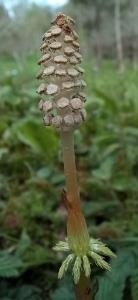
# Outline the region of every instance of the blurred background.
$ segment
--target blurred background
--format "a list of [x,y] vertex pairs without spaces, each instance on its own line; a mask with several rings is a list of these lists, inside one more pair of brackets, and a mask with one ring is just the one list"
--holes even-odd
[[57,271],[63,258],[62,255],[57,255],[51,250],[56,241],[65,237],[66,231],[65,221],[66,213],[60,199],[61,191],[64,186],[63,163],[59,135],[51,128],[44,128],[38,108],[38,98],[36,94],[38,83],[35,78],[39,70],[37,63],[40,56],[39,49],[43,33],[49,29],[51,20],[57,12],[62,11],[75,19],[76,23],[76,29],[79,33],[82,51],[84,59],[82,64],[85,70],[85,78],[87,82],[87,100],[86,107],[88,114],[87,120],[75,134],[75,142],[76,158],[83,210],[87,219],[90,235],[94,237],[101,237],[117,254],[117,259],[111,262],[112,270],[111,274],[99,271],[93,266],[93,289],[96,294],[95,300],[138,300],[138,173],[138,4],[137,0],[34,0],[2,0],[0,4],[0,279],[0,300],[74,300],[70,273],[61,283],[57,279]]

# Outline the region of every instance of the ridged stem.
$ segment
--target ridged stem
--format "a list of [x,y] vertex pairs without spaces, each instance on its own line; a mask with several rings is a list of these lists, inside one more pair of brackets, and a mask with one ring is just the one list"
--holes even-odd
[[80,207],[80,197],[78,187],[77,178],[76,165],[75,161],[74,144],[74,137],[72,129],[71,131],[63,132],[61,134],[63,149],[64,167],[64,171],[66,179],[67,192],[67,196],[69,203],[78,207],[79,209]]
[[[75,159],[74,144],[74,135],[73,130],[69,130],[71,131],[63,132],[62,131],[61,136],[63,148],[64,170],[66,179],[67,193],[67,208],[76,211],[76,216],[78,215],[78,221],[77,226],[74,221],[74,224],[68,224],[74,227],[73,230],[71,228],[70,233],[71,236],[72,232],[75,237],[77,244],[77,236],[78,238],[78,244],[80,241],[79,235],[82,235],[82,241],[83,243],[83,239],[85,244],[85,240],[84,236],[86,236],[86,244],[87,242],[88,232],[84,217],[81,211],[80,200],[79,190],[78,188],[77,175]],[[76,300],[92,300],[92,294],[90,286],[90,279],[85,277],[84,273],[82,272],[78,283],[75,287],[76,296]],[[68,222],[70,222],[71,218],[69,218]],[[79,234],[78,230],[80,230]],[[70,238],[69,235],[68,238]],[[68,232],[68,227],[67,230]]]
[[81,276],[79,282],[76,286],[75,289],[76,299],[79,300],[94,300],[94,295],[92,293],[92,289],[90,288],[91,284],[90,282],[90,278],[86,278],[84,274],[85,273],[81,273]]

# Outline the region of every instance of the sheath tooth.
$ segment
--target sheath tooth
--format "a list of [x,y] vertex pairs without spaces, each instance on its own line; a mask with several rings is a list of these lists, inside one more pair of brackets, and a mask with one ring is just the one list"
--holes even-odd
[[54,84],[51,83],[47,85],[47,94],[50,95],[56,94],[58,90],[58,86],[55,84]]

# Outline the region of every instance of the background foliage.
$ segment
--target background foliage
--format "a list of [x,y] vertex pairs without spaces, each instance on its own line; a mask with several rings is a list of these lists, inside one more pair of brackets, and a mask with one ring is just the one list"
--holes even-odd
[[[64,184],[62,153],[58,134],[51,128],[44,129],[37,107],[38,101],[35,91],[38,84],[35,79],[38,68],[36,64],[39,54],[37,48],[41,38],[41,33],[47,29],[52,12],[35,6],[29,8],[20,6],[16,8],[15,18],[11,19],[1,5],[1,13],[3,21],[3,34],[4,42],[0,44],[1,61],[0,66],[0,203],[0,300],[40,300],[44,299],[61,300],[73,300],[74,297],[70,273],[64,280],[57,284],[57,273],[62,257],[55,254],[51,249],[57,240],[64,238],[66,230],[65,225],[66,212],[60,199],[60,195]],[[96,295],[96,300],[138,300],[138,255],[137,251],[138,241],[138,132],[138,70],[135,51],[131,57],[128,53],[128,46],[123,47],[124,51],[123,63],[126,68],[120,73],[115,59],[116,55],[110,55],[110,50],[106,44],[107,53],[106,58],[101,45],[102,57],[94,56],[95,39],[93,34],[97,35],[98,30],[97,21],[88,15],[91,5],[91,1],[85,6],[86,12],[82,16],[83,2],[74,0],[64,9],[74,15],[73,4],[76,8],[75,17],[78,21],[83,49],[86,58],[83,63],[86,73],[85,77],[88,85],[86,106],[88,113],[87,121],[82,125],[81,130],[75,133],[75,145],[78,174],[83,209],[87,218],[90,234],[95,237],[101,237],[117,254],[117,258],[111,262],[112,268],[111,273],[102,272],[94,268],[92,274],[93,287]],[[93,7],[110,15],[113,5],[102,6],[103,1],[93,1]],[[124,19],[128,18],[129,5],[124,1],[121,8]],[[110,29],[109,22],[104,29]],[[95,24],[95,33],[91,28]],[[99,31],[104,40],[103,31]],[[132,46],[129,34],[127,38]]]

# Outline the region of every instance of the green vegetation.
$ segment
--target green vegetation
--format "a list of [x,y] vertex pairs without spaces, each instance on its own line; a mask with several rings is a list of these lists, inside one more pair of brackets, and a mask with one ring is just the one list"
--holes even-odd
[[[35,91],[38,84],[34,79],[37,72],[36,57],[28,57],[22,64],[4,57],[0,64],[0,145],[0,241],[2,246],[0,252],[0,300],[25,300],[29,299],[36,300],[48,299],[57,300],[73,300],[72,284],[69,277],[64,280],[64,284],[57,286],[57,271],[61,262],[62,258],[55,255],[51,249],[59,238],[59,232],[64,239],[65,229],[63,227],[65,215],[64,207],[60,199],[60,193],[64,185],[62,153],[58,152],[60,148],[59,145],[58,134],[50,128],[45,129],[42,123],[40,114],[37,109],[38,101]],[[88,99],[86,106],[88,113],[88,120],[82,125],[81,132],[75,132],[77,163],[83,206],[89,227],[90,234],[95,237],[101,237],[118,255],[117,259],[113,261],[111,273],[100,272],[94,267],[93,272],[97,279],[93,288],[97,291],[97,284],[99,288],[95,300],[106,300],[110,299],[117,300],[138,300],[138,255],[137,251],[138,241],[138,155],[138,70],[134,69],[128,65],[124,73],[118,73],[113,63],[105,60],[98,69],[93,62],[85,63]]]
[[[61,198],[61,192],[65,185],[63,173],[63,159],[58,134],[51,128],[45,128],[38,110],[38,99],[35,91],[39,85],[35,78],[38,68],[36,64],[37,59],[34,54],[38,51],[42,34],[47,30],[55,12],[48,7],[32,4],[27,0],[11,1],[13,16],[9,15],[4,5],[6,1],[0,0],[0,7],[0,123],[0,269],[0,300],[74,300],[71,276],[67,276],[62,282],[57,282],[57,271],[63,260],[62,255],[57,255],[52,249],[56,242],[64,239],[66,228],[64,227],[66,214]],[[87,91],[87,99],[86,106],[88,114],[87,120],[75,134],[75,145],[79,182],[83,208],[91,236],[102,239],[117,254],[117,258],[111,262],[112,272],[100,271],[93,266],[92,278],[93,288],[96,295],[95,300],[138,300],[138,294],[138,159],[138,47],[137,30],[138,26],[137,9],[137,1],[119,0],[104,1],[100,0],[69,0],[63,11],[74,18],[78,27],[82,51],[86,60],[84,66],[86,71]]]

